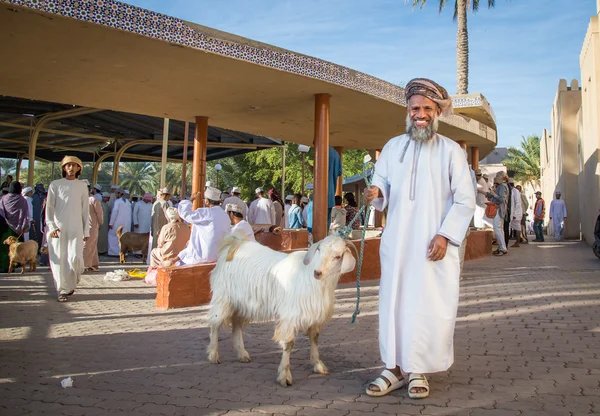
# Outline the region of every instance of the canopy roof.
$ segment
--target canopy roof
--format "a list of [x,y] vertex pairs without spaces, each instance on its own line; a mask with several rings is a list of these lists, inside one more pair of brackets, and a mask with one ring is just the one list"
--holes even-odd
[[[406,106],[403,88],[362,73],[328,62],[236,36],[112,0],[47,0],[43,1],[1,0],[0,5],[0,56],[7,57],[0,66],[0,94],[17,97],[193,122],[195,116],[208,117],[211,126],[310,145],[313,141],[314,94],[331,93],[331,145],[347,148],[379,149],[391,138],[405,131]],[[493,112],[483,96],[476,94],[453,98],[457,114],[440,122],[440,133],[479,148],[482,158],[496,145],[496,129]]]
[[[144,156],[146,160],[161,158],[162,151],[163,119],[155,117],[105,110],[62,118],[45,124],[38,138],[36,156],[47,161],[60,161],[66,153],[80,157],[85,162],[93,162],[104,154],[119,151],[126,143],[128,148],[120,161],[140,160],[137,156]],[[35,124],[44,116],[72,110],[73,106],[40,101],[0,96],[0,157],[14,158],[28,153],[30,135]],[[207,160],[219,159],[266,147],[281,146],[280,141],[249,134],[209,126]],[[183,142],[186,122],[171,120],[169,124],[169,141],[173,144]],[[168,158],[181,160],[183,155],[183,145],[168,147]],[[194,123],[189,123],[189,136],[188,161],[192,160],[194,129]],[[141,140],[144,144],[132,144]]]

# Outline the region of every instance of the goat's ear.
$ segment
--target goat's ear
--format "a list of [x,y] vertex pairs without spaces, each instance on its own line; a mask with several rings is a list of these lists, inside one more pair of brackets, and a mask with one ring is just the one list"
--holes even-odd
[[356,261],[350,250],[345,250],[342,259],[341,272],[342,274],[347,273],[353,271],[356,265]]
[[303,261],[304,265],[307,265],[311,263],[321,243],[322,242],[318,242],[318,243],[313,244],[309,249],[305,255]]

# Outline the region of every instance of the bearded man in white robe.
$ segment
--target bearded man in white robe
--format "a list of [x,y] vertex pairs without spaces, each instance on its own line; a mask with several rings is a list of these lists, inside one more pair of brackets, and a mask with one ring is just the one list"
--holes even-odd
[[46,225],[50,266],[58,293],[58,302],[66,302],[74,292],[84,270],[84,260],[83,253],[84,243],[89,237],[89,229],[88,225],[89,217],[88,189],[85,183],[77,179],[81,173],[83,165],[79,158],[71,156],[65,156],[61,163],[62,174],[63,178],[52,182],[49,186],[46,205]]
[[551,202],[549,214],[549,219],[552,221],[555,238],[558,242],[564,239],[564,227],[567,217],[567,211],[565,201],[561,199],[561,192],[556,190],[555,195],[555,199]]
[[364,191],[365,202],[372,202],[378,211],[388,208],[387,224],[381,240],[380,254],[381,270],[379,301],[379,340],[381,357],[386,367],[381,376],[368,386],[367,395],[382,396],[407,384],[410,398],[423,398],[429,396],[429,385],[424,374],[445,371],[453,364],[453,337],[459,297],[459,248],[475,210],[475,195],[468,165],[464,152],[457,143],[436,133],[440,114],[451,115],[452,104],[446,90],[434,82],[426,79],[414,79],[406,85],[407,117],[407,134],[392,139],[385,145],[376,164],[373,185]]
[[132,215],[130,203],[123,191],[117,191],[117,198],[114,203],[111,213],[109,225],[108,244],[109,242],[108,253],[109,256],[118,256],[120,252],[118,237],[116,233],[117,229],[121,226],[123,226],[123,233],[129,232],[131,227],[131,219]]

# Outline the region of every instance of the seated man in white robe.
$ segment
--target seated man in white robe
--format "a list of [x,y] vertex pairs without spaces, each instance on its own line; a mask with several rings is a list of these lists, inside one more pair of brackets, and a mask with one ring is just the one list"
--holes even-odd
[[192,210],[192,201],[196,199],[201,193],[196,193],[191,196],[191,201],[184,200],[179,203],[178,212],[181,218],[187,223],[192,225],[192,230],[190,240],[186,248],[179,253],[177,258],[163,263],[164,267],[168,267],[175,263],[179,266],[185,265],[216,262],[218,255],[218,248],[224,237],[230,233],[231,227],[229,218],[225,212],[220,206],[220,200],[221,192],[217,189],[209,186],[204,192],[204,203],[205,207]]
[[376,380],[369,384],[366,393],[372,396],[383,396],[408,384],[408,396],[415,399],[428,397],[430,388],[425,374],[446,371],[454,361],[453,340],[459,297],[459,248],[475,210],[475,193],[466,157],[459,144],[437,133],[439,115],[451,115],[452,101],[446,90],[434,82],[423,78],[410,81],[405,88],[408,111],[406,120],[407,134],[391,139],[384,147],[376,164],[372,186],[364,190],[365,203],[372,203],[378,211],[389,208],[386,227],[380,246],[381,275],[379,297],[379,341],[381,358],[386,368]]
[[231,222],[231,232],[238,232],[244,235],[251,241],[256,241],[253,228],[244,218],[244,208],[239,204],[232,202],[225,205],[225,210]]
[[176,258],[181,251],[184,250],[190,238],[190,226],[182,222],[177,210],[177,208],[171,207],[166,210],[165,214],[167,218],[168,223],[162,227],[157,240],[157,247],[152,249],[150,257],[151,261],[150,265],[153,267],[160,267],[167,261],[171,261]]

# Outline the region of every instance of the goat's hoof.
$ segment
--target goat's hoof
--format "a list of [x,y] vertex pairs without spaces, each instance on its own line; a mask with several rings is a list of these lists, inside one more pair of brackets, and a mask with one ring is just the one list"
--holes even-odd
[[246,352],[245,353],[240,355],[238,358],[239,362],[246,363],[250,362],[251,360],[251,359],[250,355]]
[[209,363],[214,364],[218,364],[222,363],[220,362],[218,353],[211,353],[210,355],[209,353],[208,359]]
[[278,379],[277,380],[281,386],[286,387],[291,386],[293,382],[291,372],[287,371],[279,375]]
[[314,373],[319,374],[326,375],[330,373],[324,363],[320,360],[315,364],[315,365],[313,369]]

